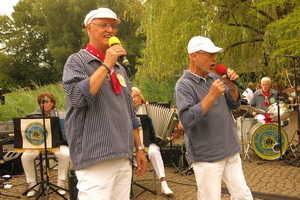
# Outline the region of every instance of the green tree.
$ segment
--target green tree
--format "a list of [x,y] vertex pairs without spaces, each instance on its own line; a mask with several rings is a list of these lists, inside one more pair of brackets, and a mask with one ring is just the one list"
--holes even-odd
[[83,31],[84,27],[83,22],[85,15],[88,11],[96,8],[96,1],[76,0],[61,0],[57,1],[49,0],[42,0],[42,9],[44,16],[45,22],[46,22],[44,27],[48,35],[49,39],[47,47],[49,51],[53,57],[53,67],[59,72],[57,76],[61,78],[63,71],[63,67],[69,55],[76,52],[81,48],[84,48],[82,41],[84,37],[84,33]]
[[51,61],[49,58],[49,54],[46,47],[47,47],[48,38],[47,34],[43,28],[45,23],[41,11],[40,5],[37,1],[22,0],[14,7],[15,11],[12,14],[13,20],[7,17],[1,17],[1,26],[6,28],[4,34],[1,34],[1,42],[4,46],[1,51],[6,55],[9,61],[2,65],[3,72],[6,76],[10,77],[11,85],[27,85],[33,80],[37,80],[43,83],[48,82],[52,79],[51,75],[55,74],[55,70],[52,68]]
[[187,44],[191,37],[198,35],[210,37],[216,45],[225,48],[224,53],[220,54],[218,62],[222,62],[225,65],[229,66],[239,73],[243,73],[242,78],[246,81],[256,81],[260,76],[268,75],[278,83],[283,84],[287,82],[285,76],[283,68],[289,68],[292,62],[287,62],[287,58],[281,58],[277,57],[273,59],[266,54],[274,55],[285,54],[299,56],[299,22],[299,0],[239,0],[235,1],[227,0],[209,0],[203,1],[193,0],[185,1],[173,0],[169,1],[157,0],[148,0],[145,4],[145,12],[142,19],[140,30],[146,37],[146,46],[143,50],[143,54],[138,67],[140,76],[151,78],[161,81],[171,78],[182,72],[188,66],[187,53]]
[[136,44],[144,38],[134,35],[136,30],[139,25],[139,20],[133,19],[130,14],[130,11],[126,5],[135,2],[135,5],[138,5],[139,1],[118,1],[104,0],[100,1],[84,0],[61,0],[57,1],[47,0],[42,1],[42,8],[45,18],[46,23],[45,25],[45,29],[49,37],[49,40],[47,48],[53,57],[53,66],[59,73],[59,77],[61,77],[63,71],[63,67],[68,57],[73,53],[77,52],[80,48],[84,48],[88,42],[88,36],[83,22],[86,15],[89,11],[102,7],[107,7],[112,9],[118,16],[122,22],[118,27],[118,36],[128,52],[128,58],[132,64],[130,72],[128,71],[130,75],[134,75],[135,57],[139,55],[140,48],[137,48]]
[[5,59],[0,62],[1,71],[0,78],[2,88],[9,80],[11,85],[17,85],[24,86],[34,81],[44,84],[60,81],[63,71],[63,67],[68,57],[73,53],[77,52],[80,48],[84,48],[88,41],[88,37],[83,22],[86,14],[90,11],[99,7],[108,7],[115,11],[121,19],[122,22],[119,27],[118,36],[127,50],[129,59],[132,65],[131,69],[128,74],[132,75],[136,72],[134,71],[136,57],[139,57],[141,45],[143,38],[135,35],[136,30],[139,25],[139,19],[133,19],[127,4],[135,2],[136,9],[141,4],[138,0],[134,1],[102,0],[103,1],[81,0],[59,0],[55,1],[49,0],[20,0],[14,8],[15,10],[12,14],[12,19],[6,16],[0,16],[0,43],[3,44],[1,51]]

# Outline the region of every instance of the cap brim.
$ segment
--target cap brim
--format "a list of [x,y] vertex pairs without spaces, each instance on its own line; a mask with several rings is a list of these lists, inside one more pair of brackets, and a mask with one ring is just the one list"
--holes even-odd
[[214,46],[215,47],[211,47],[206,49],[202,49],[202,50],[207,52],[210,53],[217,53],[225,51],[222,49],[222,48]]

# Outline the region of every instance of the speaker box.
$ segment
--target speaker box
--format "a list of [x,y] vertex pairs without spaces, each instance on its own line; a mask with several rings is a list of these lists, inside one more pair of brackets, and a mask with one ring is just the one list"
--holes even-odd
[[176,147],[171,148],[167,146],[166,147],[162,147],[161,149],[161,153],[163,161],[165,166],[172,166],[172,162],[173,163],[176,165],[174,166],[178,166],[179,162],[179,157],[180,159],[181,152],[180,148]]
[[0,139],[0,158],[4,158],[3,157],[7,152],[12,151],[13,151],[14,147],[14,137],[6,137],[8,138]]
[[70,170],[68,175],[69,191],[70,196],[70,200],[77,200],[78,192],[78,190],[76,186],[78,181],[74,170]]
[[23,165],[22,167],[21,157],[22,153],[18,153],[14,152],[11,151],[11,152],[6,153],[3,158],[4,162],[4,167],[6,171],[6,174],[11,175],[22,175],[24,172]]

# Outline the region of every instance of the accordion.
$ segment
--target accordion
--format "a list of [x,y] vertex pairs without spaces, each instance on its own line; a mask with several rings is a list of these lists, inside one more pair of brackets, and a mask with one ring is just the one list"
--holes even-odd
[[157,138],[162,140],[167,138],[170,137],[171,133],[172,133],[174,128],[177,121],[176,113],[175,110],[167,108],[163,106],[157,105],[153,105],[149,104],[151,105],[145,105],[146,110],[149,117],[150,119],[151,117],[153,127]]

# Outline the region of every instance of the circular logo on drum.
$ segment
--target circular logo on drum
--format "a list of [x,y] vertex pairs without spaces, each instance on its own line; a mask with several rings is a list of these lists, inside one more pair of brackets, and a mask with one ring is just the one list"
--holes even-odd
[[[278,127],[276,124],[265,124],[258,127],[257,127],[252,136],[252,144],[254,151],[257,155],[263,159],[272,160],[280,157],[280,155]],[[288,144],[287,140],[288,142],[287,136],[283,129],[282,128],[280,129],[281,133],[281,138],[282,154],[286,151]]]
[[[29,142],[34,145],[40,145],[44,143],[44,136],[43,132],[44,132],[43,126],[44,125],[38,122],[33,122],[28,125],[25,130],[25,136],[28,141]],[[46,136],[47,138],[47,133]]]

